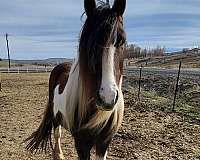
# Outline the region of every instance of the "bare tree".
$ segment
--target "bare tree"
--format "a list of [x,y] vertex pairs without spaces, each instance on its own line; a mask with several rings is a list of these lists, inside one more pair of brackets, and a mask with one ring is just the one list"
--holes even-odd
[[134,44],[128,44],[130,45],[126,45],[125,58],[129,58],[127,59],[134,58],[139,58],[141,57],[146,58],[147,56],[151,57],[160,56],[164,56],[165,52],[165,47],[157,46],[156,48],[148,49],[150,48],[145,48],[143,49],[138,46]]

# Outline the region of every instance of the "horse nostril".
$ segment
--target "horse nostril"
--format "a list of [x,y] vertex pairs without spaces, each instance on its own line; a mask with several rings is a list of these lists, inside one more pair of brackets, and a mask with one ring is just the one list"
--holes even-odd
[[101,105],[103,101],[102,100],[100,96],[100,92],[98,91],[96,95],[97,99],[98,100],[96,100],[98,105]]

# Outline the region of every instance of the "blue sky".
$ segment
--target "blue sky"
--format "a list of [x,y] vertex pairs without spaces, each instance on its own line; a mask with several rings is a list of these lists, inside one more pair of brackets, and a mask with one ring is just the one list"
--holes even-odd
[[[6,58],[6,45],[4,36],[7,31],[10,34],[9,38],[11,54],[11,58],[16,59],[40,59],[52,57],[64,57],[71,58],[76,56],[77,52],[78,39],[81,27],[83,24],[83,20],[81,20],[81,16],[84,11],[83,4],[83,0],[11,0],[0,0],[0,58]],[[182,48],[189,47],[200,46],[200,0],[127,0],[127,8],[125,14],[125,29],[127,33],[127,39],[129,43],[133,43],[143,47],[155,47],[158,45],[165,46],[167,50],[178,50]]]

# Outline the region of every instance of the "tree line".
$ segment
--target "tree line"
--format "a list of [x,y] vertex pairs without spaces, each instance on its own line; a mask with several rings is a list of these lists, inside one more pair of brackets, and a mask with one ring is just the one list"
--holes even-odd
[[142,49],[142,48],[134,44],[129,44],[131,45],[126,45],[125,54],[124,53],[125,57],[125,58],[129,59],[134,58],[145,58],[149,57],[164,56],[165,54],[165,48],[160,46],[158,46],[155,48],[146,48]]

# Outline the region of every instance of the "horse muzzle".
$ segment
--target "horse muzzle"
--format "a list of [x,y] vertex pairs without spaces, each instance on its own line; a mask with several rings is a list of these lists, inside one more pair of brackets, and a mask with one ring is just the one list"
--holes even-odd
[[97,101],[96,99],[97,106],[99,106],[104,110],[109,111],[113,110],[114,107],[118,100],[118,94],[119,94],[117,89],[107,89],[107,92],[105,92],[105,91],[102,87],[99,92],[97,94]]

